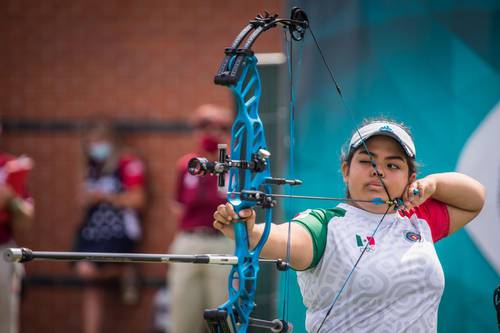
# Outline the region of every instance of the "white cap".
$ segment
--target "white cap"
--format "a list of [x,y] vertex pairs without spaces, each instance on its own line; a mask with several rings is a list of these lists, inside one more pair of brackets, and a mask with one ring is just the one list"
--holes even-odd
[[371,137],[378,135],[382,135],[391,137],[400,143],[407,155],[412,158],[415,158],[416,152],[415,146],[413,140],[406,130],[398,125],[392,123],[381,121],[377,121],[364,126],[354,133],[351,139],[349,147],[349,152],[357,148],[365,141]]

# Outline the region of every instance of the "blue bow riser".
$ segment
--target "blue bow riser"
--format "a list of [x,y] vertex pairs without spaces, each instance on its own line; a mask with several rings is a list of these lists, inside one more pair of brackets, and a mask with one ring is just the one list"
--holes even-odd
[[[249,249],[248,234],[245,222],[234,222],[235,254],[239,260],[238,264],[233,266],[228,280],[229,300],[218,309],[227,311],[231,318],[233,327],[238,327],[238,332],[246,332],[248,325],[248,319],[255,306],[254,301],[256,291],[260,252],[269,234],[272,218],[272,209],[265,209],[265,226],[263,235],[253,250]],[[231,159],[251,161],[260,149],[267,149],[264,128],[258,113],[261,90],[261,83],[256,66],[257,60],[254,55],[246,57],[242,65],[240,77],[236,84],[230,87],[235,97],[237,105],[237,115],[232,127],[231,140]],[[254,207],[256,202],[242,199],[239,193],[243,190],[260,190],[266,193],[271,193],[271,186],[265,184],[266,178],[270,177],[269,159],[264,171],[256,172],[250,169],[230,168],[229,175],[228,194],[227,199],[234,207],[236,214],[240,214],[241,210]],[[230,61],[234,64],[235,55]]]

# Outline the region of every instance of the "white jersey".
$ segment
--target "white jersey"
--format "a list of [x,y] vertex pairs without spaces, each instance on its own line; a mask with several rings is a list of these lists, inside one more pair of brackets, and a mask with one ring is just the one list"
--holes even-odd
[[308,332],[316,333],[327,312],[364,248],[369,245],[321,329],[322,333],[335,332],[436,332],[438,308],[444,287],[444,274],[434,247],[434,242],[447,235],[449,228],[449,218],[446,205],[431,198],[418,207],[403,215],[399,213],[389,214],[385,217],[374,237],[370,237],[383,215],[374,214],[346,204],[340,204],[334,209],[309,210],[296,216],[293,221],[302,225],[312,234],[314,246],[314,257],[312,267],[304,271],[297,272],[298,281],[307,310],[306,325]]

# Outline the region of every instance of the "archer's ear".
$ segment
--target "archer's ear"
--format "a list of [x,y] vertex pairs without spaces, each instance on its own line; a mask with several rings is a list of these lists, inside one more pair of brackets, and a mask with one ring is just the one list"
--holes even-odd
[[347,185],[349,173],[349,167],[346,161],[343,161],[341,167],[344,184],[345,182]]
[[417,177],[416,178],[416,174],[415,172],[413,173],[409,176],[409,184],[413,183],[416,179]]

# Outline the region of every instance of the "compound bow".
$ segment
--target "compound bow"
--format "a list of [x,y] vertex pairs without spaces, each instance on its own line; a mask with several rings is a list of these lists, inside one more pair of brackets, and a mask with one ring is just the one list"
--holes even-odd
[[219,145],[219,161],[211,162],[203,158],[195,158],[190,161],[188,167],[189,172],[194,175],[217,174],[219,186],[225,186],[225,175],[229,172],[229,179],[227,201],[233,205],[236,214],[245,209],[259,206],[265,209],[264,228],[261,238],[253,249],[249,248],[249,241],[245,221],[238,221],[234,224],[235,254],[238,258],[238,262],[231,270],[228,282],[229,300],[217,309],[205,311],[205,316],[212,333],[245,332],[249,326],[267,327],[276,332],[289,332],[289,324],[284,320],[264,321],[249,317],[253,311],[259,268],[259,255],[269,235],[272,218],[272,208],[275,204],[271,190],[271,185],[298,185],[302,182],[298,180],[271,177],[269,157],[263,125],[259,115],[259,102],[261,95],[261,83],[257,66],[257,60],[251,48],[258,37],[264,32],[279,25],[287,28],[294,40],[301,40],[308,25],[307,15],[301,10],[294,8],[290,19],[279,18],[275,15],[259,15],[246,26],[237,36],[231,46],[225,49],[225,56],[214,80],[216,84],[227,86],[233,91],[237,104],[237,115],[232,127],[230,157],[226,153],[226,145]]

